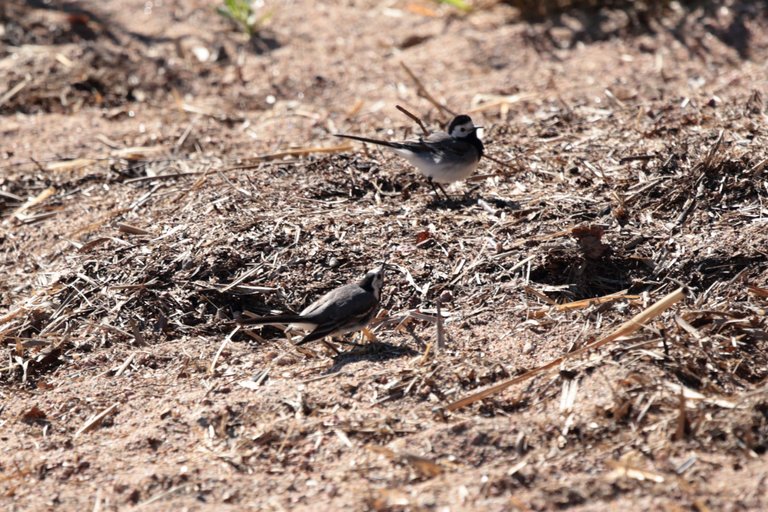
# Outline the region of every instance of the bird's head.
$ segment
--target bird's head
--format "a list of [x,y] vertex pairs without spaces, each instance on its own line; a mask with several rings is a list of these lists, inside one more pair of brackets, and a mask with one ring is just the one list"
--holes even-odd
[[387,267],[387,263],[382,263],[380,266],[375,268],[367,273],[360,282],[360,286],[364,289],[371,291],[378,298],[380,297],[380,293],[383,286],[384,278],[384,274]]
[[448,132],[452,137],[459,138],[465,138],[475,136],[476,131],[482,127],[474,125],[471,118],[467,115],[458,115],[452,119],[448,127]]

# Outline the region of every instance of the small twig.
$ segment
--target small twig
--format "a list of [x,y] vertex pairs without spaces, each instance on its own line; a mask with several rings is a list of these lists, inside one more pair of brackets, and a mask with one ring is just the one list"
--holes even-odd
[[436,323],[437,329],[437,351],[441,351],[445,346],[445,336],[444,332],[443,321],[441,311],[442,301],[442,297],[438,297],[436,304],[436,315],[437,319]]
[[99,488],[96,493],[94,505],[92,511],[95,512],[100,512],[101,510],[102,490],[103,489]]
[[36,197],[28,199],[24,204],[20,206],[14,211],[12,215],[20,220],[21,220],[21,214],[27,210],[35,207],[41,204],[47,200],[47,199],[56,194],[57,190],[53,187],[48,187],[37,195]]
[[217,362],[224,348],[234,335],[240,328],[239,324],[222,342],[219,347],[212,361],[211,365],[209,369],[209,373],[212,374],[214,373]]
[[82,434],[91,430],[100,424],[103,419],[118,407],[119,403],[115,403],[103,411],[102,412],[90,417],[80,428],[75,434],[75,438]]
[[184,172],[164,174],[149,176],[143,176],[129,179],[124,181],[123,184],[128,184],[146,181],[177,178],[181,177],[199,175],[208,171],[195,171],[191,172]]
[[[304,156],[312,154],[325,154],[342,153],[354,149],[350,143],[328,147],[314,147],[290,149],[273,153],[265,154],[248,159],[251,163],[229,167],[219,171],[226,172],[237,170],[248,170],[256,168],[271,160],[275,160],[291,156]],[[285,161],[280,160],[277,164],[292,164],[297,162],[295,160]]]
[[427,90],[422,83],[404,62],[399,62],[403,68],[416,85],[420,96],[426,99],[442,112],[447,113],[455,117],[457,113],[453,111],[446,106],[437,101]]
[[632,155],[620,158],[619,164],[623,164],[635,161],[642,161],[646,162],[657,158],[657,155],[647,154],[640,155]]
[[32,82],[32,78],[30,76],[26,76],[23,80],[10,89],[0,97],[0,108],[28,85],[28,84]]
[[13,201],[19,202],[23,202],[24,198],[21,197],[12,193],[0,190],[0,197],[1,197],[12,200]]
[[133,361],[135,353],[131,353],[127,359],[121,365],[116,371],[114,375],[116,377],[118,377],[122,375],[128,367]]
[[609,335],[572,352],[562,355],[521,375],[503,381],[495,385],[448,404],[445,409],[450,412],[459,409],[500,392],[514,385],[532,378],[555,368],[567,360],[579,356],[613,342],[622,337],[628,336],[684,298],[687,292],[686,288],[679,288],[669,294],[621,325]]
[[116,227],[117,227],[119,232],[128,234],[137,235],[149,235],[153,234],[152,232],[139,227],[135,226],[125,223],[117,223]]
[[708,152],[702,164],[704,170],[712,168],[716,157],[719,150],[722,144],[724,135],[724,130],[721,130],[715,142]]
[[678,416],[676,424],[676,429],[674,435],[674,439],[677,441],[681,441],[685,439],[686,435],[687,416],[686,411],[686,400],[683,387],[681,385],[678,402]]
[[487,159],[492,161],[493,162],[506,167],[512,167],[512,163],[510,162],[505,162],[490,156],[490,155],[484,153],[482,156]]
[[396,108],[408,117],[410,118],[418,124],[422,130],[424,135],[428,135],[430,133],[429,131],[421,119],[400,105],[396,105]]
[[139,509],[145,506],[155,502],[180,490],[185,488],[188,484],[185,483],[174,487],[164,492],[159,493],[143,502],[136,505],[136,509]]
[[42,164],[32,157],[30,157],[30,159],[34,164],[40,172],[46,172],[46,171],[45,167],[41,165]]
[[247,271],[230,283],[222,288],[218,289],[222,294],[229,291],[251,277],[263,269],[261,266],[254,266],[253,268]]

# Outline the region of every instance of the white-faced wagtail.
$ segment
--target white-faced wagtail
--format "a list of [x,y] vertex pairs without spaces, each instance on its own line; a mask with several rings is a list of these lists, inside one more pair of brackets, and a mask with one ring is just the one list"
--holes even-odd
[[426,177],[430,184],[447,184],[468,178],[475,170],[483,153],[484,147],[476,132],[479,127],[474,125],[470,117],[466,115],[458,115],[450,122],[447,133],[441,131],[433,132],[426,136],[421,136],[417,139],[400,142],[393,142],[337,133],[336,136],[387,147],[404,157]]
[[331,336],[363,330],[375,316],[379,308],[381,291],[386,263],[368,273],[358,282],[342,286],[330,291],[312,303],[298,314],[285,314],[254,318],[242,319],[239,323],[252,325],[275,324],[289,324],[289,330],[298,329],[311,331],[296,345],[301,345]]

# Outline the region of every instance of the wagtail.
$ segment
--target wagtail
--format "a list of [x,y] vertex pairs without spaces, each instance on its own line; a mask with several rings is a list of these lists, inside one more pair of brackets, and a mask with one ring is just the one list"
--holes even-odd
[[311,331],[296,345],[301,345],[327,337],[360,331],[365,328],[378,312],[386,263],[369,272],[358,282],[342,286],[332,290],[312,303],[298,314],[283,314],[256,318],[242,319],[239,323],[247,325],[280,324],[290,324],[288,330],[298,329]]
[[477,135],[477,130],[482,127],[474,125],[470,117],[466,115],[458,115],[450,122],[447,133],[441,131],[433,132],[426,136],[421,136],[417,139],[400,142],[393,142],[343,134],[335,134],[336,136],[387,147],[405,158],[423,174],[431,184],[447,184],[468,178],[475,170],[483,153],[484,147],[482,142]]

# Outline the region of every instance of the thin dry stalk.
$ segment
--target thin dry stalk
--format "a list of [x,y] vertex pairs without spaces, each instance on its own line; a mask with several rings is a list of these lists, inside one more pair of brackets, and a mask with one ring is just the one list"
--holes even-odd
[[238,331],[240,328],[239,324],[228,336],[226,336],[220,345],[211,363],[209,370],[209,374],[213,374],[215,370],[217,362],[223,350],[226,345]]
[[365,447],[370,451],[380,454],[393,461],[410,467],[417,472],[421,477],[432,478],[441,474],[446,470],[443,466],[430,459],[410,453],[395,451],[386,447],[370,444]]
[[57,191],[54,187],[48,187],[33,198],[30,199],[14,211],[13,216],[22,221],[22,213],[29,209],[34,207],[42,203],[49,198],[54,195]]
[[437,351],[443,350],[445,346],[445,336],[441,311],[442,299],[438,298],[436,302],[436,315],[437,337],[437,346],[436,344]]
[[660,473],[643,469],[630,464],[625,461],[619,461],[609,460],[605,464],[612,469],[608,476],[615,479],[620,478],[628,478],[643,481],[648,481],[656,483],[663,483],[665,479],[664,475]]
[[687,417],[686,406],[686,400],[683,388],[681,387],[679,395],[678,406],[678,415],[676,423],[676,431],[675,429],[674,439],[678,441],[684,440],[686,436]]
[[446,106],[437,101],[429,92],[418,78],[405,63],[401,61],[400,64],[415,84],[418,90],[418,94],[430,102],[443,113],[447,113],[454,117],[458,114]]
[[119,403],[115,403],[111,405],[111,406],[99,413],[90,417],[78,430],[75,434],[75,438],[79,437],[82,434],[94,429],[100,424],[103,419],[114,411],[118,407]]
[[0,108],[9,101],[16,95],[24,89],[32,80],[31,76],[27,76],[20,82],[11,88],[5,93],[0,97]]
[[[560,312],[584,309],[594,306],[621,300],[626,300],[632,303],[638,303],[642,298],[638,295],[628,295],[624,293],[617,293],[600,297],[582,300],[561,304],[554,305],[551,309]],[[531,313],[531,317],[536,318],[540,318],[546,315],[549,310],[542,309]]]
[[263,162],[293,156],[304,156],[312,154],[330,154],[351,151],[354,147],[349,143],[345,143],[340,145],[327,147],[313,147],[289,149],[267,154],[261,155],[248,159],[250,163],[246,164],[229,167],[221,170],[220,172],[227,172],[235,170],[247,170],[259,167]]
[[430,133],[423,121],[418,117],[400,105],[396,105],[396,108],[419,125],[424,135],[428,135]]
[[118,231],[128,234],[139,235],[152,235],[153,233],[149,231],[142,228],[125,223],[118,223],[117,225]]
[[631,334],[684,298],[687,292],[685,288],[679,288],[658,301],[623,324],[613,332],[607,336],[570,353],[558,357],[545,364],[516,377],[504,381],[491,387],[454,402],[445,407],[447,411],[453,411],[498,393],[514,385],[556,368],[565,361],[579,356],[608,344],[620,338]]
[[505,162],[489,155],[487,153],[483,153],[483,158],[485,158],[493,162],[503,166],[506,167],[511,168],[512,166],[512,162]]
[[116,371],[114,376],[117,377],[121,376],[132,362],[133,362],[135,354],[131,353],[127,359],[126,357],[126,359]]
[[467,113],[476,113],[499,107],[506,110],[511,105],[520,102],[537,99],[540,95],[537,93],[519,93],[512,95],[478,94],[473,97],[472,104],[476,105],[470,109]]

